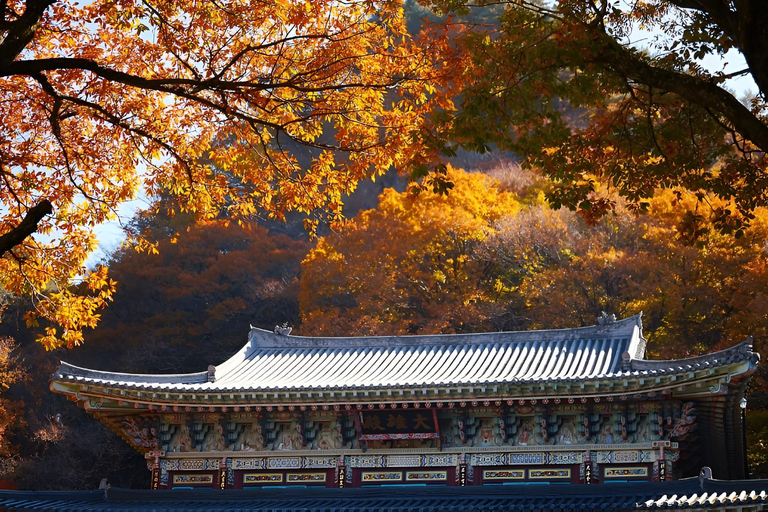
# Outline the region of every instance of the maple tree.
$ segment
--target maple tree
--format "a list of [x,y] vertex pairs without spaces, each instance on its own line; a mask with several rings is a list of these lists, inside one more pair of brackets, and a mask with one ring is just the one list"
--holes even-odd
[[447,177],[456,185],[448,195],[416,194],[387,189],[380,195],[378,208],[361,212],[338,233],[321,238],[302,263],[300,303],[302,318],[302,332],[319,335],[386,334],[460,332],[474,326],[489,315],[495,292],[493,274],[488,267],[477,265],[472,256],[480,242],[492,234],[495,221],[519,208],[519,204],[512,194],[499,190],[486,175],[469,173],[447,166]]
[[[637,210],[643,210],[658,187],[695,192],[705,208],[712,197],[718,198],[709,211],[719,229],[741,235],[757,207],[766,206],[768,131],[767,117],[768,65],[764,50],[768,45],[768,14],[761,0],[652,0],[636,2],[507,0],[500,2],[461,0],[424,0],[441,13],[470,14],[489,9],[504,9],[493,24],[470,25],[461,17],[449,17],[432,31],[437,35],[451,29],[457,36],[450,55],[457,64],[452,93],[462,95],[460,112],[437,112],[434,146],[451,155],[459,147],[484,152],[495,146],[515,150],[557,183],[548,196],[552,205],[575,209],[592,222],[618,205],[609,189],[615,189]],[[757,94],[742,101],[729,88],[729,79],[742,76],[752,77],[757,87]],[[744,68],[733,71],[703,66],[702,59],[709,57],[732,59],[738,53],[746,61]]]
[[515,212],[520,206],[513,194],[500,190],[486,175],[469,173],[446,166],[446,176],[455,186],[448,195],[416,194],[388,189],[381,194],[378,208],[361,212],[338,233],[321,238],[302,264],[300,303],[302,318],[301,333],[319,335],[345,335],[459,332],[474,328],[497,311],[495,296],[500,293],[492,267],[473,257],[478,247],[494,230],[494,223],[503,216]]
[[[432,94],[438,80],[427,49],[413,45],[406,31],[399,1],[361,0],[353,2],[282,0],[212,2],[133,0],[98,0],[81,5],[67,0],[3,0],[0,4],[0,198],[0,280],[5,289],[34,296],[34,309],[28,320],[33,325],[40,316],[49,322],[41,341],[48,348],[81,344],[83,328],[94,326],[116,287],[103,268],[87,273],[82,264],[94,245],[93,227],[115,215],[118,205],[142,192],[151,199],[166,194],[177,199],[170,210],[191,212],[202,219],[225,215],[235,220],[249,218],[257,212],[279,219],[288,211],[325,212],[332,223],[342,218],[343,197],[361,180],[423,158],[414,139],[430,101],[447,102]],[[81,276],[87,293],[77,295],[67,287],[75,276]],[[152,251],[157,248],[137,235],[134,241],[139,249]],[[310,230],[319,220],[308,216]]]
[[0,455],[7,458],[15,451],[10,442],[11,438],[10,431],[23,425],[23,402],[6,396],[10,386],[20,381],[26,377],[26,369],[19,364],[18,357],[15,351],[17,347],[15,340],[9,337],[4,336],[0,338]]

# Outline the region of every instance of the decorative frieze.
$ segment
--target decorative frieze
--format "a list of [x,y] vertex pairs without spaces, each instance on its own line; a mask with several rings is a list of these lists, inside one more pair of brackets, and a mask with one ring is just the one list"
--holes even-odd
[[529,479],[535,480],[538,479],[546,480],[557,479],[569,480],[571,477],[571,470],[568,468],[548,468],[544,469],[532,469],[528,470]]
[[325,484],[328,475],[324,472],[313,472],[311,473],[290,473],[286,474],[286,481],[289,483],[320,484]]
[[363,471],[361,474],[361,480],[363,484],[377,483],[375,484],[402,482],[403,478],[403,474],[399,471]]
[[267,469],[301,469],[301,458],[297,457],[290,457],[280,458],[277,457],[273,458],[267,458]]
[[447,481],[448,472],[444,470],[440,471],[436,470],[424,470],[420,471],[406,471],[406,482],[443,482]]
[[274,484],[283,482],[283,473],[247,473],[243,475],[243,485],[254,484]]
[[232,468],[236,470],[243,470],[262,469],[266,469],[266,463],[265,459],[261,458],[249,458],[245,459],[241,458],[232,458]]
[[505,454],[483,453],[473,454],[470,457],[470,464],[474,466],[498,466],[507,464]]
[[606,479],[633,478],[648,478],[648,467],[610,467],[604,469],[604,476]]
[[458,454],[431,454],[422,456],[422,467],[432,467],[455,466],[459,463],[459,458]]
[[383,457],[386,467],[418,467],[422,466],[422,456],[418,454],[411,455],[390,455]]
[[678,441],[695,428],[696,410],[689,402],[671,401],[663,404],[631,403],[557,404],[553,402],[507,406],[506,401],[480,402],[460,402],[446,408],[446,404],[431,403],[432,408],[407,411],[359,411],[353,406],[337,411],[322,411],[322,416],[315,416],[316,411],[283,410],[279,407],[252,413],[168,412],[149,415],[114,415],[107,423],[142,452],[163,451],[169,454],[201,453],[228,456],[233,452],[294,452],[352,450],[391,450],[454,451],[458,450],[481,451],[485,449],[548,451],[588,445],[603,445],[608,450],[640,443]]
[[553,452],[547,454],[548,464],[581,464],[584,460],[584,452]]
[[173,480],[172,481],[174,485],[209,485],[213,483],[213,475],[209,474],[178,474],[173,476]]
[[542,453],[511,453],[507,455],[507,460],[506,464],[511,465],[536,464],[545,464],[545,455]]
[[520,480],[524,479],[525,475],[525,470],[516,470],[484,470],[482,474],[483,480]]
[[619,451],[614,453],[613,458],[614,462],[618,463],[639,462],[640,460],[640,451]]
[[351,455],[346,458],[346,465],[355,468],[375,468],[398,467],[452,467],[459,464],[459,454],[431,454],[427,455],[415,454],[383,455],[374,455],[366,454],[364,455]]
[[385,467],[385,460],[384,456],[378,455],[354,455],[349,457],[349,466],[355,468],[376,468]]
[[218,470],[220,466],[220,459],[160,459],[160,468],[165,471],[199,471]]
[[[469,455],[469,463],[474,466],[498,466],[555,464],[562,465],[582,464],[586,459],[586,451],[553,451],[549,452],[513,453],[478,453]],[[657,456],[656,452],[649,450],[605,450],[592,452],[592,459],[599,464],[628,463],[647,463],[656,460]],[[680,453],[669,450],[665,452],[665,459],[672,461],[676,460]]]
[[308,456],[306,457],[274,457],[252,458],[231,458],[231,468],[235,470],[276,469],[333,469],[338,465],[339,457],[316,457]]
[[613,458],[614,452],[612,451],[595,451],[596,461],[599,464],[605,464],[614,462]]
[[339,457],[302,457],[302,468],[313,469],[331,469],[335,468],[338,464]]

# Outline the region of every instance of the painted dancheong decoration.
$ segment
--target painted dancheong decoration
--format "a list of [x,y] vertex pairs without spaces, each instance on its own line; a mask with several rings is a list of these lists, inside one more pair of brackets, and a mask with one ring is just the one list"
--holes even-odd
[[484,483],[551,482],[590,483],[663,480],[697,475],[701,466],[717,467],[722,478],[744,478],[745,449],[742,438],[741,408],[749,379],[759,361],[749,339],[727,350],[688,359],[661,361],[646,360],[641,315],[619,320],[604,315],[595,326],[562,330],[422,336],[323,338],[291,336],[288,329],[266,331],[252,327],[247,345],[228,360],[199,373],[176,375],[140,375],[83,369],[62,362],[51,383],[52,390],[68,395],[147,457],[154,488],[193,487],[230,488],[289,485],[343,487],[398,484],[480,485]]

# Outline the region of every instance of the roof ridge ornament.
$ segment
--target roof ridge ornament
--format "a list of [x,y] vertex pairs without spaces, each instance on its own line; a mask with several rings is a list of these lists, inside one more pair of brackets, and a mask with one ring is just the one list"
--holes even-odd
[[215,375],[216,371],[216,367],[213,365],[209,365],[207,371],[207,381],[210,382],[214,382],[216,381],[216,377]]
[[286,321],[285,323],[284,323],[280,326],[276,325],[274,329],[274,334],[280,335],[283,336],[287,336],[291,334],[292,329],[291,325],[290,327]]
[[[450,334],[334,337],[318,337],[295,335],[288,335],[287,324],[268,330],[252,327],[249,336],[249,343],[237,358],[247,357],[258,350],[329,349],[360,349],[405,347],[442,346],[464,346],[491,345],[513,343],[535,343],[548,342],[553,340],[600,339],[630,340],[638,336],[642,336],[642,326],[639,313],[630,317],[599,325],[562,329]],[[643,350],[633,346],[630,351],[633,357],[642,357]],[[638,346],[644,348],[644,339]]]
[[604,325],[612,323],[616,323],[617,319],[615,314],[610,314],[610,315],[606,312],[605,311],[601,311],[601,315],[597,318],[598,325]]
[[632,356],[629,351],[624,351],[621,355],[621,369],[625,371],[630,371],[631,369]]
[[708,466],[704,466],[701,470],[699,476],[699,480],[700,486],[702,491],[705,491],[705,482],[713,479],[712,469]]

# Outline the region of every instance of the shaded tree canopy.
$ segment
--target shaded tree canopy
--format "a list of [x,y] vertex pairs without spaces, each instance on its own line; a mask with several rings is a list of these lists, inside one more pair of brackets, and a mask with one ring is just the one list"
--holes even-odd
[[[114,304],[105,310],[99,326],[89,334],[87,344],[67,352],[66,359],[78,365],[95,368],[119,368],[123,371],[181,373],[194,371],[224,361],[243,345],[250,324],[269,329],[286,322],[295,325],[298,321],[298,279],[301,261],[310,246],[306,239],[294,240],[284,235],[271,234],[263,227],[250,224],[245,228],[224,220],[200,221],[176,234],[163,234],[156,216],[155,225],[159,254],[139,253],[126,249],[116,252],[110,264],[110,271],[118,283]],[[175,226],[177,218],[167,220]]]
[[[283,0],[211,2],[132,0],[98,0],[81,5],[65,0],[3,0],[0,4],[0,199],[0,284],[17,293],[33,294],[35,307],[29,323],[41,316],[51,322],[42,341],[47,347],[80,344],[83,328],[96,325],[99,310],[110,300],[115,286],[103,269],[85,275],[87,295],[74,295],[65,288],[73,277],[84,274],[83,262],[94,245],[93,227],[114,215],[118,206],[143,190],[151,199],[165,193],[177,199],[173,211],[189,211],[204,219],[222,214],[243,220],[258,211],[279,219],[288,211],[326,212],[331,221],[340,219],[344,195],[353,190],[360,179],[379,174],[421,156],[411,136],[421,125],[436,79],[427,48],[413,46],[406,32],[400,2],[382,0],[293,2]],[[311,165],[302,168],[289,148],[312,148]],[[136,238],[139,249],[154,250],[147,241]]]
[[[433,34],[443,34],[449,26],[458,37],[449,57],[462,64],[455,73],[454,93],[462,95],[460,112],[439,112],[434,119],[439,130],[432,144],[449,154],[461,147],[485,152],[494,145],[514,150],[557,182],[549,197],[553,205],[577,209],[589,220],[594,220],[617,205],[602,183],[619,191],[635,209],[644,209],[657,187],[694,191],[705,205],[714,196],[724,199],[710,209],[718,228],[741,235],[757,207],[766,205],[768,132],[765,97],[768,90],[768,59],[764,50],[768,45],[768,11],[761,0],[652,0],[639,2],[570,0],[511,0],[503,2],[435,0],[423,2],[443,13],[467,14],[479,10],[505,8],[494,24],[469,25],[460,18],[450,18],[433,29]],[[702,58],[727,55],[740,54],[746,62],[745,68],[734,72],[704,68]],[[741,102],[728,87],[728,79],[742,75],[754,78],[758,94]]]

